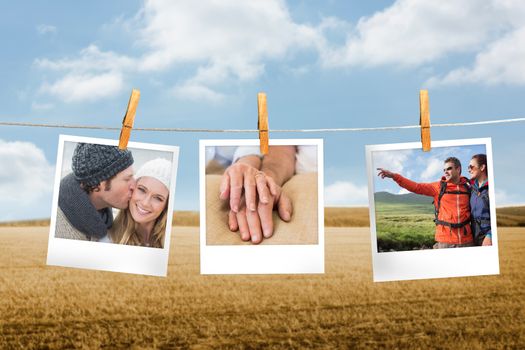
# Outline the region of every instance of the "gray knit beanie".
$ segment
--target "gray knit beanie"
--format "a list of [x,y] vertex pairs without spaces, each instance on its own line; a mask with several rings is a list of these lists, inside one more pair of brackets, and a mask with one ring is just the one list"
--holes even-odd
[[76,180],[88,186],[97,186],[101,182],[110,178],[132,165],[134,161],[130,150],[120,150],[117,146],[113,146],[96,144],[79,143],[75,148],[72,160],[72,169],[75,176]]

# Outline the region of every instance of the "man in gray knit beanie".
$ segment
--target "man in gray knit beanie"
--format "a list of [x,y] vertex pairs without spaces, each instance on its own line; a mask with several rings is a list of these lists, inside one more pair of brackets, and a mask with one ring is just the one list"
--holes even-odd
[[72,160],[72,168],[73,172],[62,179],[60,184],[55,237],[60,238],[95,241],[103,240],[107,235],[107,231],[112,225],[113,221],[112,208],[127,209],[134,185],[132,165],[134,161],[130,150],[121,150],[114,146],[83,143],[79,143],[75,148]]

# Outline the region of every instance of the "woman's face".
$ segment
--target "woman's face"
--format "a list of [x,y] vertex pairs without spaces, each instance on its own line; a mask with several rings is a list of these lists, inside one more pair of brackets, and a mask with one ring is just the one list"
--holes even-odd
[[129,204],[129,208],[134,221],[138,223],[147,223],[156,220],[160,215],[166,206],[169,192],[165,185],[155,178],[146,176],[138,179]]
[[482,173],[482,172],[478,164],[476,159],[471,159],[468,168],[468,170],[471,177],[471,179],[478,179],[478,178]]

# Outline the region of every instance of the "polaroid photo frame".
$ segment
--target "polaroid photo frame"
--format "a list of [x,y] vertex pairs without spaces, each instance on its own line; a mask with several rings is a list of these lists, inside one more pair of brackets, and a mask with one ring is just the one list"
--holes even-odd
[[[490,275],[499,274],[498,242],[494,188],[495,188],[493,166],[491,138],[470,139],[443,141],[432,141],[430,154],[440,155],[429,164],[424,162],[429,152],[423,152],[421,142],[377,145],[366,146],[366,152],[368,179],[373,277],[374,282],[484,275]],[[470,159],[474,154],[467,156],[468,150],[484,150],[487,157],[491,227],[492,231],[492,245],[439,249],[432,249],[432,246],[418,249],[403,251],[382,251],[378,244],[377,226],[386,224],[379,221],[376,209],[380,199],[385,204],[385,198],[392,197],[391,193],[380,197],[381,185],[379,181],[396,183],[390,178],[380,179],[377,168],[387,168],[389,163],[392,171],[404,168],[409,174],[400,174],[407,177],[428,179],[428,181],[414,181],[419,182],[436,182],[443,174],[443,162],[447,156],[458,156],[452,153],[462,154],[464,159]],[[462,162],[462,170],[461,175],[468,177],[468,163]],[[400,186],[397,195],[405,193]],[[431,214],[432,227],[436,227],[433,222],[434,214]],[[410,164],[415,164],[413,168],[406,168]],[[376,194],[378,199],[376,204]]]
[[[217,228],[207,226],[207,213],[206,164],[206,151],[213,147],[244,146],[259,147],[259,140],[241,140],[201,140],[199,148],[200,158],[200,254],[201,274],[291,274],[324,273],[324,240],[323,153],[323,141],[319,139],[270,139],[269,146],[291,145],[298,146],[315,146],[317,163],[317,179],[313,180],[317,188],[317,201],[313,216],[317,216],[317,222],[311,226],[317,227],[317,235],[314,242],[296,242],[292,244],[271,244],[272,237],[266,243],[256,244],[245,242],[238,244],[207,243],[207,233]],[[238,232],[228,232],[239,241]],[[219,196],[219,190],[210,193],[211,196]],[[297,208],[294,207],[294,215]],[[298,176],[299,180],[304,179]]]
[[175,146],[160,145],[132,142],[128,142],[128,149],[132,151],[134,160],[133,168],[135,172],[147,161],[158,158],[162,158],[171,162],[171,176],[169,180],[169,194],[166,217],[166,228],[163,247],[159,248],[119,244],[108,241],[92,241],[61,238],[55,237],[60,184],[62,178],[71,171],[71,159],[76,143],[85,143],[118,146],[118,140],[112,140],[64,135],[60,135],[59,140],[57,160],[48,246],[47,265],[130,273],[165,277],[167,272],[173,213],[178,162],[179,148]]

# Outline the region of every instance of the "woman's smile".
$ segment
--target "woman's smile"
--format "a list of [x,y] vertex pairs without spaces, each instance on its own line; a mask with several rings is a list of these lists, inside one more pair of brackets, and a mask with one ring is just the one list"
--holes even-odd
[[136,205],[138,213],[142,215],[147,215],[151,213],[152,212],[143,208],[137,203]]

